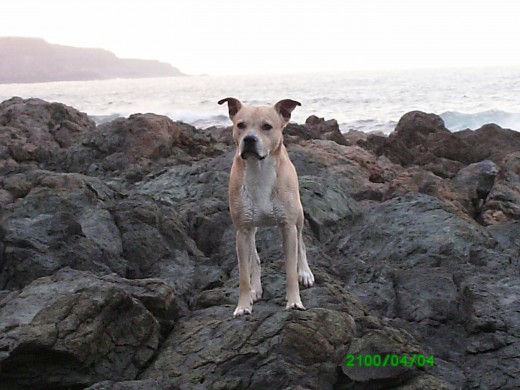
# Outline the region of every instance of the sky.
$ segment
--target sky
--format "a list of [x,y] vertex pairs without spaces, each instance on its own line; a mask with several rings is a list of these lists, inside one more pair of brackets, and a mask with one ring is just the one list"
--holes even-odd
[[171,63],[186,74],[275,74],[361,70],[513,65],[520,65],[520,52],[517,41],[520,36],[520,1],[516,0],[302,0],[35,0],[17,0],[3,3],[0,36],[40,37],[51,43],[74,46],[104,48],[123,58],[155,59]]

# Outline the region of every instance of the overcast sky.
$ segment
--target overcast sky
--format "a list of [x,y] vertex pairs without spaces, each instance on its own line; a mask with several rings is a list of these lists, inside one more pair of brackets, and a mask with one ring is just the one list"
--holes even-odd
[[0,36],[20,36],[41,37],[52,43],[76,46],[105,48],[124,58],[157,59],[171,63],[188,74],[234,74],[314,72],[373,69],[510,65],[520,65],[520,0],[315,0],[94,0],[17,0],[5,2],[1,8]]

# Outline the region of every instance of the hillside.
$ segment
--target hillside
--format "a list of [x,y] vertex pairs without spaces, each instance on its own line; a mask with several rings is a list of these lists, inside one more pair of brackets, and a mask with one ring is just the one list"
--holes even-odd
[[183,75],[179,70],[167,63],[152,60],[120,59],[111,52],[103,49],[81,48],[50,44],[42,39],[34,38],[25,38],[9,37],[0,39],[0,83],[28,83],[39,82],[96,80],[118,78],[133,78],[179,76]]

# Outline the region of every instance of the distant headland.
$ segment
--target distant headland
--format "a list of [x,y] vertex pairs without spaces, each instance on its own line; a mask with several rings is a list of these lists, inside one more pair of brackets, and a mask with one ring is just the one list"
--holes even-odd
[[0,83],[30,83],[60,81],[75,81],[98,80],[120,78],[139,78],[154,77],[185,76],[180,70],[167,63],[153,60],[125,59],[118,58],[114,53],[103,49],[91,48],[81,48],[51,44],[40,38],[0,37]]

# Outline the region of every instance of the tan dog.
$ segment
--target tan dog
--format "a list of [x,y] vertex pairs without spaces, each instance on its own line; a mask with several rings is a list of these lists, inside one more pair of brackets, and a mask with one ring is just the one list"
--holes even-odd
[[233,138],[237,146],[230,175],[229,194],[229,205],[233,222],[237,228],[236,245],[239,268],[239,301],[233,317],[251,314],[253,302],[259,300],[262,294],[260,260],[256,249],[255,238],[257,227],[277,225],[281,228],[286,265],[287,284],[286,289],[287,309],[296,309],[305,310],[300,298],[298,281],[308,288],[314,284],[314,277],[307,263],[306,251],[302,235],[304,216],[300,198],[297,174],[284,145],[282,131],[289,121],[293,110],[301,103],[289,99],[280,101],[271,107],[257,107],[245,105],[235,98],[226,98],[219,101],[219,105],[228,102],[229,115],[233,123]]

